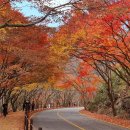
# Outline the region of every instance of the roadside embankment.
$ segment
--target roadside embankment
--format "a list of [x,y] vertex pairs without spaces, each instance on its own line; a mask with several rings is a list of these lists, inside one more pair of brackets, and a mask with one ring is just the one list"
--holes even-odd
[[81,110],[80,113],[87,116],[87,117],[94,118],[98,120],[104,121],[105,122],[110,123],[114,125],[123,126],[121,127],[129,128],[130,130],[130,120],[121,119],[116,117],[112,117],[105,115],[101,114],[93,113],[90,112],[85,110]]

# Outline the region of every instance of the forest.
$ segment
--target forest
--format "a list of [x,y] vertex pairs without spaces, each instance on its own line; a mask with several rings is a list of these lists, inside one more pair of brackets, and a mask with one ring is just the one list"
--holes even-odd
[[[102,114],[113,116],[117,116],[121,118],[126,118],[130,119],[130,0],[71,0],[59,5],[55,4],[52,6],[53,0],[25,0],[28,2],[42,14],[42,16],[34,17],[27,17],[22,14],[20,10],[14,6],[17,2],[22,5],[22,0],[0,0],[0,109],[2,112],[2,104],[4,103],[8,104],[8,109],[14,111],[21,110],[24,100],[34,101],[36,103],[36,107],[45,107],[49,104],[54,107],[84,106],[85,110]],[[55,22],[62,23],[56,27],[49,27],[48,24]]]

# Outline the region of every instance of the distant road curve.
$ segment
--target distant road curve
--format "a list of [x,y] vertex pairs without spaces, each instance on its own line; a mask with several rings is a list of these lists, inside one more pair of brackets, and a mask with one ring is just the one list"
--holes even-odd
[[107,123],[90,118],[80,114],[79,111],[84,108],[79,107],[81,108],[65,108],[50,110],[45,111],[41,112],[40,112],[36,114],[32,117],[33,121],[33,126],[34,126],[33,130],[38,130],[38,128],[42,128],[42,130],[130,130],[130,129],[128,129],[118,126]]

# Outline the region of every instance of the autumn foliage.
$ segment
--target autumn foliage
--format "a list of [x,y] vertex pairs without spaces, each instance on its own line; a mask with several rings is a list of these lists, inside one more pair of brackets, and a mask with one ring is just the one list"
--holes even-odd
[[[37,88],[37,84],[43,85],[46,93],[39,92],[37,97],[41,100],[52,92],[52,95],[54,91],[63,91],[68,94],[70,90],[76,90],[80,95],[82,101],[86,110],[88,104],[93,101],[102,84],[105,84],[106,94],[110,102],[113,115],[117,115],[115,104],[116,106],[117,97],[122,98],[119,94],[115,94],[114,76],[121,80],[123,87],[129,88],[130,84],[130,14],[130,0],[112,0],[106,1],[102,0],[98,1],[92,0],[84,0],[73,2],[71,1],[63,5],[55,7],[48,7],[43,0],[43,4],[29,0],[27,1],[35,4],[39,11],[46,14],[43,17],[31,19],[25,17],[17,10],[12,7],[10,2],[2,0],[0,0],[1,5],[0,8],[0,76],[0,97],[6,94],[7,90],[11,91],[19,86],[26,91],[33,90],[42,91],[42,89]],[[47,27],[48,22],[48,17],[54,16],[58,14],[63,15],[61,18],[64,24],[56,29]],[[42,25],[32,26],[41,22],[46,23],[46,27]],[[65,13],[62,9],[65,7],[71,6]],[[13,2],[22,2],[17,0]],[[58,104],[59,100],[57,100]]]
[[[117,75],[119,79],[123,80],[125,82],[126,86],[130,86],[129,78],[130,76],[130,47],[129,43],[130,35],[130,14],[129,16],[130,8],[130,0],[121,0],[119,1],[83,1],[83,3],[77,6],[81,9],[74,12],[72,18],[66,20],[66,24],[60,28],[58,32],[55,35],[54,39],[55,47],[58,46],[64,49],[64,52],[71,56],[86,62],[89,68],[83,67],[79,74],[80,76],[77,81],[81,83],[81,78],[88,75],[88,69],[90,73],[91,72],[95,71],[95,75],[99,76],[102,80],[99,81],[104,82],[107,86],[107,93],[110,100],[114,116],[116,115],[115,104],[116,103],[115,98],[113,95],[114,91],[113,89],[114,87],[113,83],[112,78],[113,73]],[[84,7],[87,7],[87,10],[84,10]],[[90,90],[88,89],[87,91],[91,91],[92,87]]]

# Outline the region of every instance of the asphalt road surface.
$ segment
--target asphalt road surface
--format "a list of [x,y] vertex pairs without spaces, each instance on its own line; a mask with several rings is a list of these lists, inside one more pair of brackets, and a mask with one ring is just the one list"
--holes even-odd
[[38,128],[42,128],[42,130],[123,130],[128,130],[128,129],[118,126],[110,124],[111,123],[105,123],[105,122],[90,118],[86,116],[80,114],[79,111],[84,108],[63,108],[61,109],[49,110],[35,114],[32,118],[33,120],[33,130],[41,130],[41,129]]

